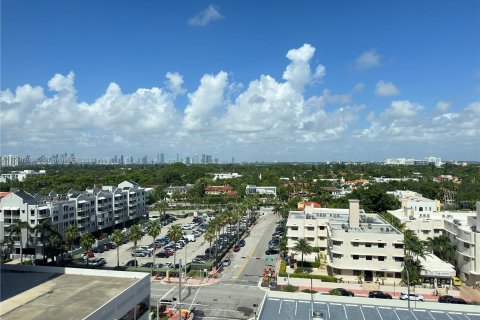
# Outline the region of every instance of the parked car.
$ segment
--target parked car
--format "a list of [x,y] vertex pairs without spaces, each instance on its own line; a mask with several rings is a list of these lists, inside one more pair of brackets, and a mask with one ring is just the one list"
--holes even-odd
[[438,302],[443,303],[449,303],[451,299],[454,299],[454,297],[450,295],[443,295],[438,298]]
[[131,254],[134,257],[145,257],[149,255],[146,251],[137,249],[137,250],[132,251]]
[[382,292],[383,291],[370,291],[369,294],[369,298],[387,299],[392,299],[392,296],[390,294]]
[[403,300],[407,300],[407,299],[411,301],[423,301],[426,299],[421,295],[413,293],[410,293],[410,295],[407,294],[409,293],[403,292],[400,295],[400,299]]
[[233,248],[234,253],[235,252],[239,252],[240,250],[240,246],[239,245],[235,245]]
[[130,267],[134,266],[138,267],[138,261],[134,260],[132,260],[128,261],[125,265],[125,266]]
[[152,255],[154,251],[154,249],[152,247],[148,246],[142,246],[138,249],[140,249],[149,253],[149,255]]
[[154,266],[153,262],[147,262],[143,264],[142,263],[141,267],[152,268]]
[[162,266],[165,268],[173,268],[174,267],[173,263],[169,262],[166,263]]
[[110,249],[116,249],[117,245],[113,242],[110,242],[107,244]]
[[91,251],[89,251],[83,254],[83,258],[86,260],[87,258],[91,258],[95,257],[94,253]]
[[462,286],[463,283],[462,280],[461,280],[457,277],[452,277],[452,284],[455,286]]
[[330,296],[331,295],[344,296],[354,296],[354,293],[351,291],[347,290],[343,288],[337,288],[329,291]]
[[92,252],[97,253],[102,253],[104,252],[103,248],[99,247],[96,247],[92,249]]
[[168,253],[164,251],[161,251],[157,253],[156,254],[155,256],[159,258],[168,258],[169,256],[169,254]]
[[454,304],[467,304],[469,303],[464,300],[465,299],[459,298],[454,298],[450,300],[449,303]]
[[242,240],[239,240],[238,244],[240,247],[244,247],[246,243],[245,244],[245,240],[241,239]]
[[231,260],[229,259],[224,259],[222,263],[223,268],[224,267],[226,267],[230,266],[231,262]]
[[106,259],[104,258],[93,258],[89,260],[88,263],[89,266],[96,267],[101,266],[106,264]]
[[267,255],[272,255],[280,253],[278,252],[280,251],[276,248],[271,248],[265,251],[266,256]]

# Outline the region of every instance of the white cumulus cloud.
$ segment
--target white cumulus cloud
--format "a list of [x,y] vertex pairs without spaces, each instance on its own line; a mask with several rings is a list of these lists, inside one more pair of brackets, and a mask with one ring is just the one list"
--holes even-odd
[[400,94],[400,90],[391,82],[385,82],[381,79],[376,85],[375,90],[375,94],[378,96],[392,96]]
[[365,52],[364,52],[359,56],[356,58],[354,64],[357,69],[361,70],[368,69],[379,66],[381,62],[381,55],[376,52],[376,50],[370,50]]
[[191,26],[204,26],[213,21],[224,19],[224,16],[219,12],[219,8],[218,7],[213,5],[209,5],[208,7],[193,17],[188,20],[188,24]]

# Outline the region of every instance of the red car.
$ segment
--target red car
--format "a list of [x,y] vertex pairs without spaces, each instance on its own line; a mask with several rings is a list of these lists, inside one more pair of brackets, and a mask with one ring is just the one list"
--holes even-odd
[[240,246],[239,245],[235,245],[233,248],[233,251],[236,252],[240,251]]
[[88,253],[84,253],[83,257],[85,258],[83,259],[91,258],[95,257],[94,253],[90,251],[86,252]]

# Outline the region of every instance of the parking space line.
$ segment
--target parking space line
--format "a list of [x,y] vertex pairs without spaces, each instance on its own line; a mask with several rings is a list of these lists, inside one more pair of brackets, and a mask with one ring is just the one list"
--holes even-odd
[[433,320],[435,320],[435,316],[434,318],[433,316],[430,311],[429,314]]
[[281,313],[281,309],[283,300],[284,299],[280,300],[280,303],[278,313],[280,314]]
[[296,300],[295,302],[295,311],[294,315],[296,316],[297,314],[297,310],[298,304]]
[[327,302],[327,308],[328,316],[329,320],[331,316],[330,317],[330,312],[329,305]]
[[348,316],[346,310],[345,305],[343,305],[345,316],[347,320],[348,320]]
[[193,305],[194,304],[198,294],[200,291],[201,287],[198,287],[197,291],[194,296],[191,304],[190,305],[189,309],[188,310],[190,311]]
[[379,315],[381,319],[382,320],[383,320],[383,318],[379,310],[379,308],[376,308],[377,312]]
[[362,306],[359,306],[360,311],[364,320],[365,320],[365,318],[362,308]]
[[397,313],[395,308],[393,308],[393,310],[398,320],[401,320]]
[[453,320],[451,316],[450,317],[449,313],[446,313],[447,316],[452,320]]

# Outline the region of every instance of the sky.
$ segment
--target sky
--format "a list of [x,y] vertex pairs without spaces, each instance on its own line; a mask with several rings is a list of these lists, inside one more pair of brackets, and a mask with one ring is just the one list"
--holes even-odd
[[474,0],[416,1],[252,1],[248,0],[210,1],[101,1],[1,0],[0,153],[35,156],[66,152],[81,156],[108,157],[118,155],[155,158],[159,152],[171,159],[206,153],[227,161],[302,161],[381,161],[387,158],[403,157],[421,159],[430,155],[452,160],[480,160],[480,2]]

